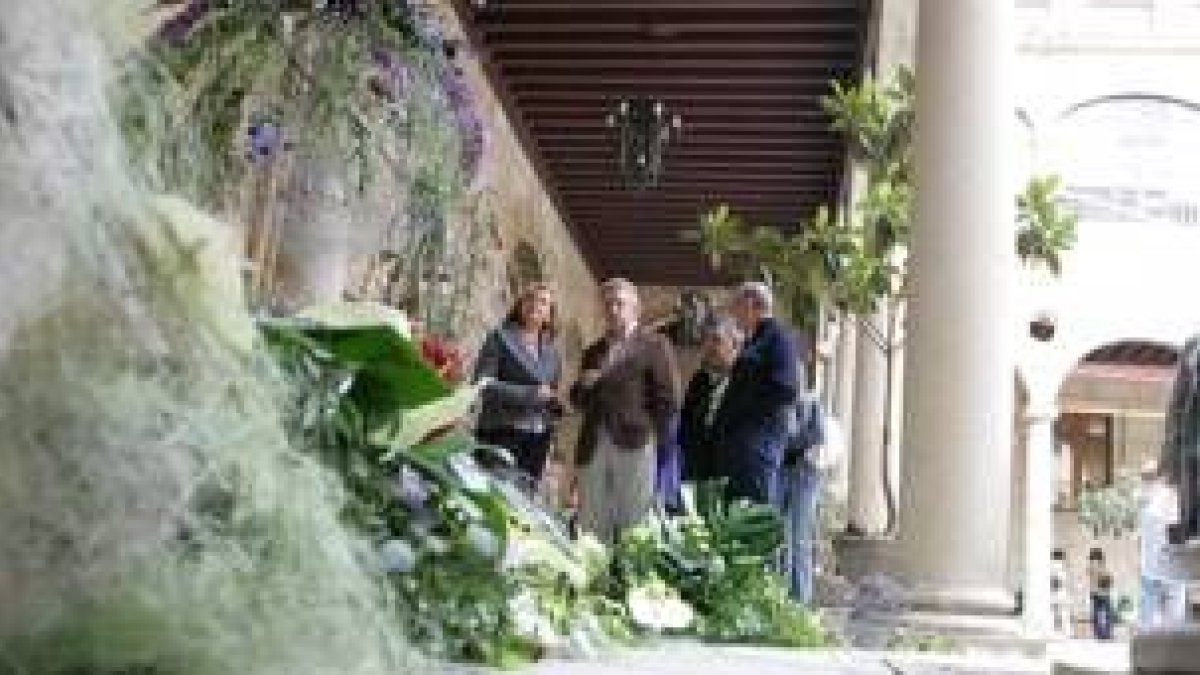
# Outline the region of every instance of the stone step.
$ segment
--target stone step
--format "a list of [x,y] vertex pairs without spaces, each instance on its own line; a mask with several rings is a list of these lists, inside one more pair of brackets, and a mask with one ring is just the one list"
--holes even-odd
[[1200,673],[1200,625],[1191,625],[1186,627],[1139,632],[1133,639],[1131,657],[1134,673]]

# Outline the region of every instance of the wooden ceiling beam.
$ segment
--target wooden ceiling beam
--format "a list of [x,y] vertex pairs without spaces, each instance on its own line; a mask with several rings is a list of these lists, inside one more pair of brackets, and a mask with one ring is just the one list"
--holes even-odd
[[[829,179],[830,168],[826,166],[791,160],[780,160],[770,161],[753,157],[735,163],[728,161],[697,159],[676,155],[671,157],[671,172],[709,171],[734,172],[749,174],[821,175]],[[610,156],[591,155],[586,157],[566,157],[546,163],[557,171],[605,172],[609,175],[617,175],[617,158]]]
[[682,75],[675,73],[646,73],[610,74],[601,71],[585,77],[578,74],[541,72],[516,75],[505,72],[505,80],[515,92],[535,89],[539,91],[584,91],[602,94],[633,95],[641,93],[658,97],[666,97],[683,91],[685,96],[693,92],[709,90],[734,92],[741,91],[815,93],[821,95],[829,92],[830,78],[838,76],[837,72],[811,74],[803,77],[790,72],[776,75],[740,75],[736,74],[712,75],[701,73]]
[[556,66],[536,65],[519,66],[506,64],[502,67],[505,78],[510,78],[519,86],[544,81],[559,85],[563,76],[574,78],[576,84],[584,87],[596,82],[615,82],[622,86],[631,79],[648,82],[718,82],[717,86],[723,86],[733,79],[741,81],[753,78],[760,83],[773,86],[778,83],[807,85],[824,88],[825,94],[831,90],[831,81],[845,79],[845,70],[835,63],[804,65],[804,59],[751,61],[731,59],[724,61],[711,61],[708,66],[697,60],[652,59],[638,63],[632,61],[608,66],[601,64],[577,65],[577,59],[562,56],[554,57]]
[[[787,195],[780,198],[769,200],[735,200],[731,207],[736,212],[747,216],[774,215],[794,215],[812,211],[808,204],[812,201],[804,195]],[[568,210],[572,215],[585,216],[599,216],[632,212],[645,213],[647,205],[634,202],[613,202],[605,203],[601,200],[576,199],[568,202]],[[708,210],[712,206],[708,200],[698,200],[668,202],[658,201],[651,210],[652,215],[659,216],[666,220],[675,220],[694,217]]]
[[[600,273],[625,275],[637,282],[676,285],[723,284],[731,275],[713,269],[693,236],[701,215],[714,204],[726,203],[750,222],[795,232],[818,206],[835,199],[845,157],[844,142],[832,129],[820,101],[830,90],[830,80],[854,74],[860,64],[869,0],[453,0],[480,56],[530,154],[574,233],[582,234]],[[616,167],[614,133],[603,123],[614,98],[633,95],[655,96],[683,118],[682,134],[667,146],[662,185],[645,191],[623,187]]]
[[[773,183],[759,182],[751,184],[726,179],[716,180],[679,182],[674,184],[664,184],[646,193],[658,195],[655,199],[625,196],[637,190],[617,183],[585,182],[559,182],[558,187],[574,195],[586,196],[600,194],[610,201],[652,207],[657,210],[670,207],[672,201],[686,202],[701,197],[754,200],[762,201],[781,194],[787,197],[777,199],[778,203],[796,206],[815,198],[822,199],[832,191],[835,184],[831,182],[803,182],[795,183],[779,182]],[[572,205],[578,201],[569,201]],[[697,203],[708,203],[704,200]]]
[[564,36],[556,38],[541,37],[519,42],[506,41],[498,43],[489,50],[491,58],[513,65],[529,65],[554,68],[553,62],[547,60],[580,61],[585,68],[587,63],[622,62],[642,56],[651,64],[660,63],[669,67],[670,62],[728,61],[732,62],[773,61],[801,61],[803,70],[811,70],[824,65],[831,68],[844,68],[847,60],[853,60],[857,48],[853,41],[825,37],[781,36],[761,37],[748,41],[710,40],[665,40],[596,35],[586,42]]
[[[778,156],[813,159],[833,156],[840,158],[844,152],[836,137],[812,134],[787,137],[724,136],[714,135],[704,138],[693,136],[678,139],[677,143],[668,145],[664,157],[681,157],[719,153],[724,161],[729,161],[731,157],[744,156],[748,161]],[[600,155],[611,157],[615,155],[614,138],[597,135],[581,135],[557,134],[537,144],[548,155],[571,153],[581,156]]]
[[[739,154],[756,155],[761,151],[772,151],[798,157],[814,157],[841,156],[841,151],[835,135],[812,133],[786,136],[764,136],[727,134],[721,135],[715,134],[682,136],[667,146],[665,157],[716,152],[737,155],[739,150],[744,150]],[[615,145],[612,135],[607,133],[555,133],[545,132],[538,137],[538,148],[552,154],[575,150],[585,153],[589,151],[613,154]]]
[[[814,185],[826,185],[831,182],[828,176],[817,174],[775,174],[769,173],[748,175],[737,171],[735,166],[727,170],[716,172],[690,172],[674,169],[663,174],[659,185],[667,190],[673,186],[722,182],[759,185],[763,184]],[[620,183],[621,177],[609,171],[573,171],[562,169],[555,172],[560,183],[565,184],[604,182]]]
[[[687,121],[709,120],[748,121],[774,120],[779,121],[791,121],[808,120],[828,123],[831,116],[818,106],[806,107],[791,105],[781,105],[776,107],[748,105],[734,106],[717,102],[706,104],[683,100],[677,100],[666,104],[671,111],[679,114]],[[604,120],[608,112],[607,101],[598,99],[586,102],[569,102],[531,103],[524,106],[523,117],[532,123],[566,120]]]
[[[705,183],[693,183],[668,190],[658,190],[661,199],[671,195],[681,199],[691,197],[712,201],[737,201],[741,199],[751,199],[768,195],[797,195],[801,191],[799,186],[789,185],[747,185],[729,181]],[[577,196],[605,196],[618,199],[626,190],[621,188],[608,189],[597,186],[584,187],[559,184],[560,190],[568,201]],[[830,184],[828,193],[832,193],[834,186]]]
[[757,12],[773,16],[781,13],[795,20],[801,19],[818,21],[838,17],[851,17],[858,20],[862,4],[860,0],[653,0],[589,0],[585,4],[575,0],[486,0],[485,4],[474,12],[475,19],[482,26],[543,22],[554,23],[573,19],[577,21],[598,16],[603,20],[693,20],[697,17],[713,15],[713,18],[746,16]]
[[506,45],[519,44],[524,40],[538,41],[552,38],[578,43],[598,37],[640,36],[652,40],[689,38],[702,35],[727,39],[731,36],[745,36],[754,41],[768,35],[780,35],[813,37],[833,34],[856,41],[859,29],[855,20],[841,21],[802,19],[792,16],[781,16],[776,11],[763,16],[749,9],[731,17],[675,17],[650,21],[623,16],[615,16],[592,22],[569,20],[552,23],[505,21],[487,23],[483,30],[488,42]]
[[[737,121],[714,119],[691,120],[680,113],[681,126],[678,137],[680,141],[689,138],[702,139],[710,135],[776,135],[785,137],[808,136],[822,137],[830,132],[830,124],[823,120],[805,120],[801,119],[780,121]],[[568,133],[592,136],[600,135],[614,140],[618,131],[607,126],[606,121],[602,119],[591,119],[529,120],[529,128],[539,134],[549,134]],[[677,113],[672,108],[666,107],[667,114]]]
[[[746,105],[760,107],[799,107],[819,109],[821,98],[829,92],[828,83],[824,82],[821,87],[809,91],[771,90],[748,92],[717,90],[692,91],[683,96],[673,97],[660,92],[656,95],[668,105],[681,107],[688,104]],[[572,104],[582,101],[588,103],[602,102],[606,100],[604,96],[592,91],[567,87],[556,89],[529,89],[511,92],[513,97],[523,108],[543,104]]]

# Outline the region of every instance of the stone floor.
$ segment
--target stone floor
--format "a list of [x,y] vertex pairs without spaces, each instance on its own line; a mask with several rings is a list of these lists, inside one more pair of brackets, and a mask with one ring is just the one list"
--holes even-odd
[[[636,649],[624,649],[591,661],[546,660],[512,672],[528,675],[955,675],[1113,675],[1129,673],[1129,649],[1126,643],[1102,643],[1086,640],[1071,640],[1048,645],[1046,658],[1037,659],[981,653],[952,655],[846,650],[811,651],[739,646],[718,646],[686,641],[669,641]],[[440,675],[495,675],[500,671],[460,666],[442,670]]]
[[622,652],[595,661],[585,662],[546,661],[523,671],[535,675],[796,675],[800,673],[816,675],[838,675],[954,674],[1020,675],[1049,673],[1049,667],[1043,662],[1020,658],[944,656],[851,651],[811,651],[673,643]]
[[[1125,644],[1075,641],[1051,644],[1046,660],[984,654],[964,655],[944,655],[840,650],[826,651],[789,650],[753,647],[704,645],[685,641],[672,641],[636,649],[623,650],[592,661],[547,660],[517,671],[529,675],[915,675],[1046,675],[1052,672],[1090,675],[1128,672],[1128,648]],[[454,675],[486,672],[466,668]],[[1054,664],[1069,666],[1056,671]]]

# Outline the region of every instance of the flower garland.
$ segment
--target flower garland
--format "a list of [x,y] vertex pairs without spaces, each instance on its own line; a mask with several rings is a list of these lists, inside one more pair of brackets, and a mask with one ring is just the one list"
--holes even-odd
[[[144,95],[126,108],[126,128],[167,187],[219,202],[249,167],[270,163],[289,150],[309,153],[341,167],[347,183],[361,190],[381,177],[407,184],[416,192],[413,209],[438,222],[477,171],[484,144],[483,127],[447,40],[432,13],[424,6],[380,0],[188,0],[161,3],[175,12],[162,23],[145,57],[130,74],[134,90]],[[168,114],[156,118],[147,108],[168,100]]]

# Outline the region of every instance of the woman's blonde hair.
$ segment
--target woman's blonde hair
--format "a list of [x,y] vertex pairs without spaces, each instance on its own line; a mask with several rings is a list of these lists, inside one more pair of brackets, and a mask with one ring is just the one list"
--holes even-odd
[[549,317],[543,325],[540,332],[544,335],[554,337],[557,333],[557,299],[553,289],[548,283],[539,281],[530,283],[523,288],[514,301],[505,319],[506,323],[521,325],[522,319],[522,306],[536,294],[546,292],[551,298]]

